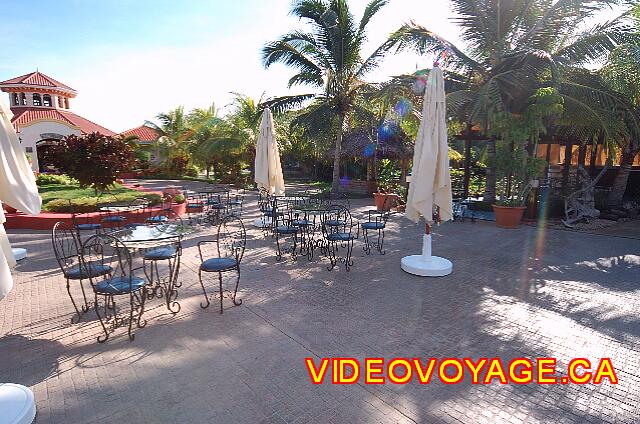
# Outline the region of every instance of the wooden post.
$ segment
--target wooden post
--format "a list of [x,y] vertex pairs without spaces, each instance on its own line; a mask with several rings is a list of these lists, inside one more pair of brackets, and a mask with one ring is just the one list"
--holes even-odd
[[587,145],[585,143],[581,143],[579,147],[578,157],[578,161],[577,165],[582,167],[584,168],[586,161],[586,149]]
[[463,192],[463,199],[467,199],[469,197],[470,175],[471,151],[471,136],[470,129],[469,127],[467,139],[465,141],[465,150],[464,169]]
[[571,140],[568,140],[565,145],[565,151],[563,169],[563,189],[567,189],[569,182],[569,176],[571,163],[572,153],[572,148],[573,144]]

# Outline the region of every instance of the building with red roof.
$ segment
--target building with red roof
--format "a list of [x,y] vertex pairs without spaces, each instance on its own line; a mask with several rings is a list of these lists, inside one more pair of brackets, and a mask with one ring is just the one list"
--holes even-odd
[[70,87],[38,71],[0,82],[0,90],[9,94],[10,102],[10,108],[13,114],[12,123],[31,163],[34,171],[46,171],[48,166],[43,159],[47,148],[62,138],[72,134],[78,136],[95,132],[110,136],[116,135],[116,133],[96,123],[71,112],[70,107],[70,99],[77,97],[77,91]]
[[143,151],[147,152],[148,157],[148,161],[156,163],[162,160],[156,141],[163,135],[158,130],[145,124],[138,127],[122,132],[120,135],[124,137],[137,137],[135,141],[141,149]]

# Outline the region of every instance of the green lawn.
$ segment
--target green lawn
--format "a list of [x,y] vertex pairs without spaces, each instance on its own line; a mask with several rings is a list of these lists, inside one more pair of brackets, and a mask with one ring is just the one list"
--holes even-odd
[[66,185],[54,184],[46,184],[38,187],[41,196],[44,211],[53,212],[70,212],[69,200],[72,201],[75,210],[85,212],[95,211],[97,203],[104,202],[127,202],[139,197],[144,197],[150,199],[153,205],[160,203],[160,196],[156,194],[149,194],[134,190],[129,189],[118,184],[116,184],[110,189],[108,194],[98,197],[95,196],[95,192],[93,188],[81,188],[75,184]]

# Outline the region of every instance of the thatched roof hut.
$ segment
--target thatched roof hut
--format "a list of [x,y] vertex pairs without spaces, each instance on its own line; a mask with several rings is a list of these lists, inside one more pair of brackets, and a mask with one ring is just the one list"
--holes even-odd
[[[402,129],[398,127],[387,131],[381,129],[378,134],[378,143],[376,147],[376,137],[371,130],[361,129],[357,129],[350,131],[344,135],[341,152],[343,158],[361,159],[362,158],[372,158],[375,153],[378,158],[398,159],[407,159],[413,157],[413,143]],[[335,149],[331,149],[328,153],[333,157]]]

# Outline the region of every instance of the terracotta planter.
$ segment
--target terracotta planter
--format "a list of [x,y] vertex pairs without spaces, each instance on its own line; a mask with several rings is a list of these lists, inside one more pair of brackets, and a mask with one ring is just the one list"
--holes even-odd
[[398,204],[399,195],[392,193],[373,193],[374,199],[375,204],[378,211],[387,211]]
[[518,227],[522,219],[526,207],[510,207],[504,206],[492,205],[495,215],[496,220],[495,221],[497,226],[501,228],[513,229]]

